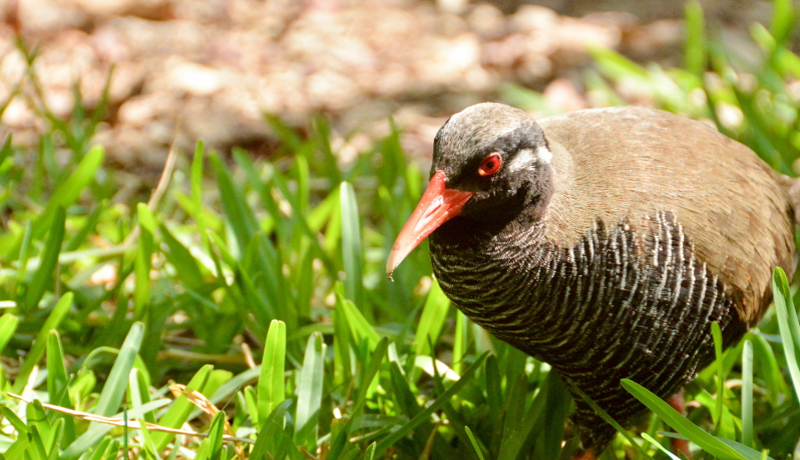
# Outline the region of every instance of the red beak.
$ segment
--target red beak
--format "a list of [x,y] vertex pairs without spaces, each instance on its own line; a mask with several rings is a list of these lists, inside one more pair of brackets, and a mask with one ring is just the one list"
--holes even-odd
[[416,208],[396,239],[387,261],[387,272],[390,276],[396,268],[415,247],[442,224],[460,213],[465,203],[472,197],[474,193],[447,189],[445,185],[446,177],[444,171],[440,170],[435,173]]

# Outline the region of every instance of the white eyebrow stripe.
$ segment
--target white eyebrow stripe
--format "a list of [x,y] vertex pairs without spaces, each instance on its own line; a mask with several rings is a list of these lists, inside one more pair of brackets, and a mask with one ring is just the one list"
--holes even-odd
[[532,150],[530,149],[520,149],[511,161],[507,164],[507,168],[511,171],[516,171],[532,169],[537,159]]
[[553,155],[551,151],[545,146],[539,146],[537,149],[536,154],[541,162],[548,164],[551,162]]

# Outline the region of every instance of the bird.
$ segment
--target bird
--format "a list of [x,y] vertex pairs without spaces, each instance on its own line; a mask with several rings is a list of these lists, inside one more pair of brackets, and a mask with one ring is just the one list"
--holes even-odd
[[[406,256],[427,237],[433,272],[444,293],[465,315],[499,339],[549,365],[562,379],[579,389],[623,426],[631,426],[647,414],[647,409],[620,385],[621,378],[632,379],[665,400],[673,400],[715,357],[711,323],[720,325],[724,347],[734,346],[760,320],[771,302],[771,279],[774,268],[779,266],[791,277],[796,264],[794,232],[798,205],[797,181],[773,170],[746,146],[727,137],[706,124],[659,110],[632,106],[581,110],[537,120],[524,111],[503,104],[487,102],[471,106],[450,117],[435,135],[430,182],[388,254],[387,272],[390,276]],[[596,459],[616,436],[616,430],[596,414],[584,399],[573,393],[576,404],[572,419],[580,443],[573,459]]]

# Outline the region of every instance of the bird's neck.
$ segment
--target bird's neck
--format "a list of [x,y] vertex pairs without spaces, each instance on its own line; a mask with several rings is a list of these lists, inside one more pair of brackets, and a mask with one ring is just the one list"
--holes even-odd
[[497,250],[506,250],[510,248],[523,246],[527,248],[532,248],[544,241],[544,221],[527,214],[519,214],[513,219],[501,220],[481,221],[459,216],[444,223],[430,236],[431,245],[449,251],[454,251],[462,254],[472,256],[491,253]]
[[[554,270],[558,257],[556,249],[544,239],[544,223],[539,222],[526,227],[517,222],[509,222],[500,228],[474,224],[474,222],[461,222],[453,218],[430,236],[431,257],[434,272],[444,292],[466,315],[499,338],[522,348],[508,332],[505,315],[518,301],[526,306],[525,317],[545,316],[545,303],[537,298],[548,294],[548,288],[540,284],[541,278],[538,274],[546,273],[549,265]],[[524,349],[530,354],[535,354],[538,350]]]

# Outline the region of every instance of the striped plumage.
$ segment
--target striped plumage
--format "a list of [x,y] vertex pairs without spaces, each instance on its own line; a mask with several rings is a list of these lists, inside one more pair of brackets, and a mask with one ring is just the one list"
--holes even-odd
[[[608,230],[600,223],[574,247],[563,250],[550,243],[532,246],[533,238],[520,245],[518,239],[486,241],[480,254],[452,248],[447,222],[431,236],[431,256],[435,273],[445,293],[465,314],[497,337],[538,359],[548,362],[564,377],[573,382],[619,422],[631,422],[646,409],[618,385],[621,378],[630,378],[666,399],[692,380],[696,372],[710,362],[714,355],[710,326],[713,321],[720,322],[727,345],[741,337],[747,328],[736,313],[732,301],[725,296],[722,282],[693,256],[691,246],[671,214],[657,213],[652,219],[656,237],[649,241],[639,255],[635,237],[628,224],[622,222]],[[574,418],[581,432],[583,447],[601,449],[615,433],[612,427],[603,423],[580,398],[576,398],[577,408]]]
[[[789,194],[790,180],[773,172],[750,150],[701,124],[659,111],[637,108],[622,108],[582,111],[535,122],[522,111],[498,104],[478,104],[450,118],[437,134],[429,189],[395,245],[387,267],[390,273],[417,243],[430,233],[432,267],[445,293],[468,317],[502,340],[551,365],[564,378],[574,383],[623,425],[632,423],[646,410],[618,384],[621,378],[631,378],[665,399],[674,394],[714,357],[710,323],[719,321],[726,346],[734,343],[762,316],[771,299],[769,279],[775,265],[791,273],[794,267],[794,213]],[[599,454],[615,433],[578,397],[574,420],[587,455]]]

